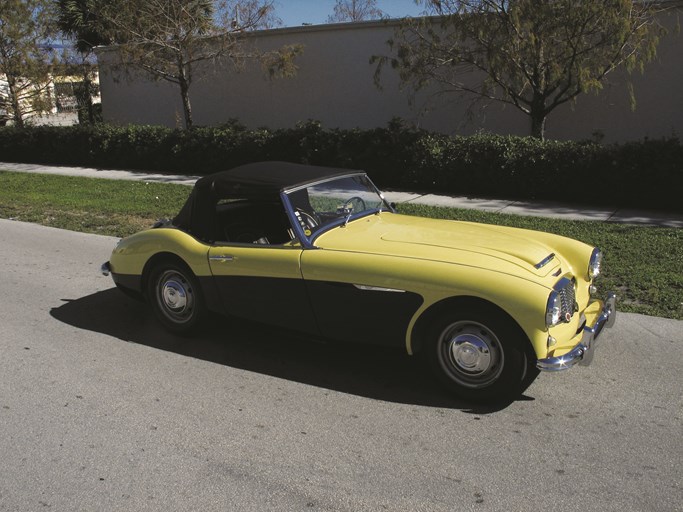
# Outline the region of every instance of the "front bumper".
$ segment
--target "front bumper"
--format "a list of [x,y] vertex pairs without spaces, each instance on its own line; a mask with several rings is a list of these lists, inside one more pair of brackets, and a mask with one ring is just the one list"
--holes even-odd
[[597,320],[593,326],[588,326],[584,327],[583,335],[581,341],[569,352],[561,356],[537,360],[536,366],[539,370],[551,372],[565,370],[579,364],[586,366],[591,363],[594,355],[594,351],[597,340],[603,329],[612,327],[616,318],[616,294],[610,293]]

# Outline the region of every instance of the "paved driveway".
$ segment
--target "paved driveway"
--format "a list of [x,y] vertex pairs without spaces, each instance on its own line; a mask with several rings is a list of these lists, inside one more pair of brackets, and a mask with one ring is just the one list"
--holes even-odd
[[371,347],[359,353],[297,339],[250,324],[215,319],[205,334],[195,338],[172,337],[160,329],[145,308],[120,294],[97,270],[113,247],[115,240],[0,219],[0,283],[4,305],[0,309],[0,511],[74,510],[399,511],[505,510],[616,511],[675,511],[683,504],[683,383],[683,322],[621,313],[614,328],[606,333],[593,365],[556,375],[541,375],[521,400],[494,409],[477,409],[448,398],[406,355]]

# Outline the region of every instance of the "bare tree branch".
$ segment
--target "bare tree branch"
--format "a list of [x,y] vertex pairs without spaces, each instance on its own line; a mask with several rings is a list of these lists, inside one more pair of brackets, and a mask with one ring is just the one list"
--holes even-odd
[[327,23],[354,22],[376,19],[380,19],[385,17],[385,13],[377,7],[377,0],[336,0],[334,8],[334,13],[327,18]]
[[[393,53],[391,57],[376,57],[371,60],[377,64],[375,80],[378,84],[381,70],[388,63],[397,70],[402,82],[417,91],[432,83],[446,85],[450,90],[480,98],[511,104],[530,117],[532,135],[543,138],[546,118],[558,106],[576,99],[580,94],[600,90],[609,74],[619,68],[640,69],[654,57],[659,38],[664,31],[654,19],[655,9],[651,2],[630,0],[604,0],[593,2],[572,0],[423,0],[427,14],[437,14],[433,17],[405,20],[388,43]],[[470,73],[463,70],[468,67],[478,70],[485,78],[479,81]]]
[[186,129],[192,127],[193,121],[190,97],[191,84],[198,78],[202,63],[209,62],[231,64],[238,70],[247,58],[270,62],[273,67],[270,77],[289,76],[297,70],[293,60],[301,50],[302,46],[291,46],[276,52],[264,53],[256,49],[247,34],[251,31],[276,25],[280,22],[273,14],[273,0],[79,0],[88,2],[96,24],[93,28],[101,36],[113,43],[119,59],[118,68],[129,71],[142,70],[154,79],[167,81],[178,86],[182,102]]

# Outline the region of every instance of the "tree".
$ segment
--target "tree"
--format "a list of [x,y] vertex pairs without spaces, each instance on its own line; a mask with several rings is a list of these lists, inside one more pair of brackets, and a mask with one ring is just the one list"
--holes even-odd
[[643,70],[643,66],[654,57],[662,28],[655,22],[653,5],[647,1],[618,0],[584,1],[580,0],[423,0],[433,17],[406,20],[388,43],[395,53],[394,57],[372,57],[377,64],[376,82],[383,66],[388,63],[398,71],[402,83],[419,90],[429,84],[437,84],[441,92],[469,93],[476,100],[492,100],[512,105],[530,118],[532,136],[544,139],[547,116],[558,106],[573,101],[582,93],[600,91],[609,74],[619,68]]
[[10,120],[18,127],[23,127],[26,120],[32,116],[50,111],[52,107],[50,91],[51,80],[50,71],[54,51],[46,44],[52,35],[51,14],[47,0],[1,0],[0,5],[0,108],[5,113],[0,113],[0,117]]
[[57,0],[58,16],[57,24],[60,30],[73,41],[75,49],[82,54],[90,54],[96,46],[109,44],[113,42],[112,35],[113,27],[107,25],[105,21],[98,17],[98,9],[101,2],[94,0]]
[[93,124],[100,119],[92,100],[99,92],[99,87],[95,79],[97,70],[94,60],[94,50],[96,46],[109,44],[112,40],[107,35],[106,25],[96,19],[96,14],[92,7],[96,4],[91,0],[57,0],[58,13],[57,24],[59,28],[65,36],[73,41],[74,49],[78,55],[73,55],[73,52],[65,52],[63,59],[66,74],[79,76],[82,80],[74,92],[78,102],[79,122],[86,122]]
[[328,16],[327,23],[354,22],[375,19],[379,19],[384,17],[384,12],[377,7],[377,0],[336,0],[333,15]]
[[193,124],[190,89],[201,64],[211,62],[233,65],[238,68],[249,58],[259,58],[267,67],[272,76],[287,76],[295,72],[294,58],[301,50],[300,46],[287,46],[275,52],[262,53],[250,47],[246,35],[249,31],[270,26],[274,21],[272,0],[145,0],[78,0],[88,9],[79,9],[93,40],[101,38],[114,44],[119,58],[118,67],[128,72],[142,70],[154,79],[167,81],[177,86],[181,97],[186,128],[191,128]]
[[61,102],[65,100],[69,103],[75,99],[79,123],[84,124],[94,124],[101,121],[101,111],[98,104],[93,104],[93,98],[99,95],[100,90],[97,79],[98,69],[93,50],[82,53],[66,47],[60,56],[60,60],[54,69],[55,75],[63,79],[55,79],[55,93],[58,109],[60,105],[65,106]]

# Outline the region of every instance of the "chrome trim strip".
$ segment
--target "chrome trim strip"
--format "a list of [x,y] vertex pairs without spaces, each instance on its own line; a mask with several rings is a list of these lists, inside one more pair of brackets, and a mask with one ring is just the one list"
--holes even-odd
[[225,262],[229,261],[233,261],[235,260],[234,256],[230,255],[220,255],[216,256],[209,256],[209,260],[212,261]]
[[[394,213],[396,213],[396,209],[392,207],[392,206],[386,199],[383,193],[374,183],[366,173],[365,176],[370,183],[371,183],[373,187],[380,197],[382,199],[383,203],[389,212]],[[383,209],[380,208],[378,213],[380,213]]]
[[582,339],[570,352],[562,356],[537,360],[536,367],[542,371],[552,372],[565,370],[579,364],[583,366],[591,365],[594,354],[595,345],[604,328],[611,328],[614,324],[616,317],[616,295],[613,293],[609,293],[600,315],[592,327],[588,326],[584,327]]
[[552,253],[549,255],[534,266],[536,269],[540,269],[547,265],[547,264],[555,258],[555,253]]
[[302,189],[336,180],[340,178],[352,177],[357,176],[361,176],[367,174],[363,171],[353,171],[345,172],[344,170],[340,170],[340,173],[321,179],[315,179],[286,188],[282,189],[281,193],[288,194]]
[[353,286],[360,290],[369,291],[391,292],[400,293],[405,293],[406,290],[381,287],[372,286],[359,284],[354,284]]

